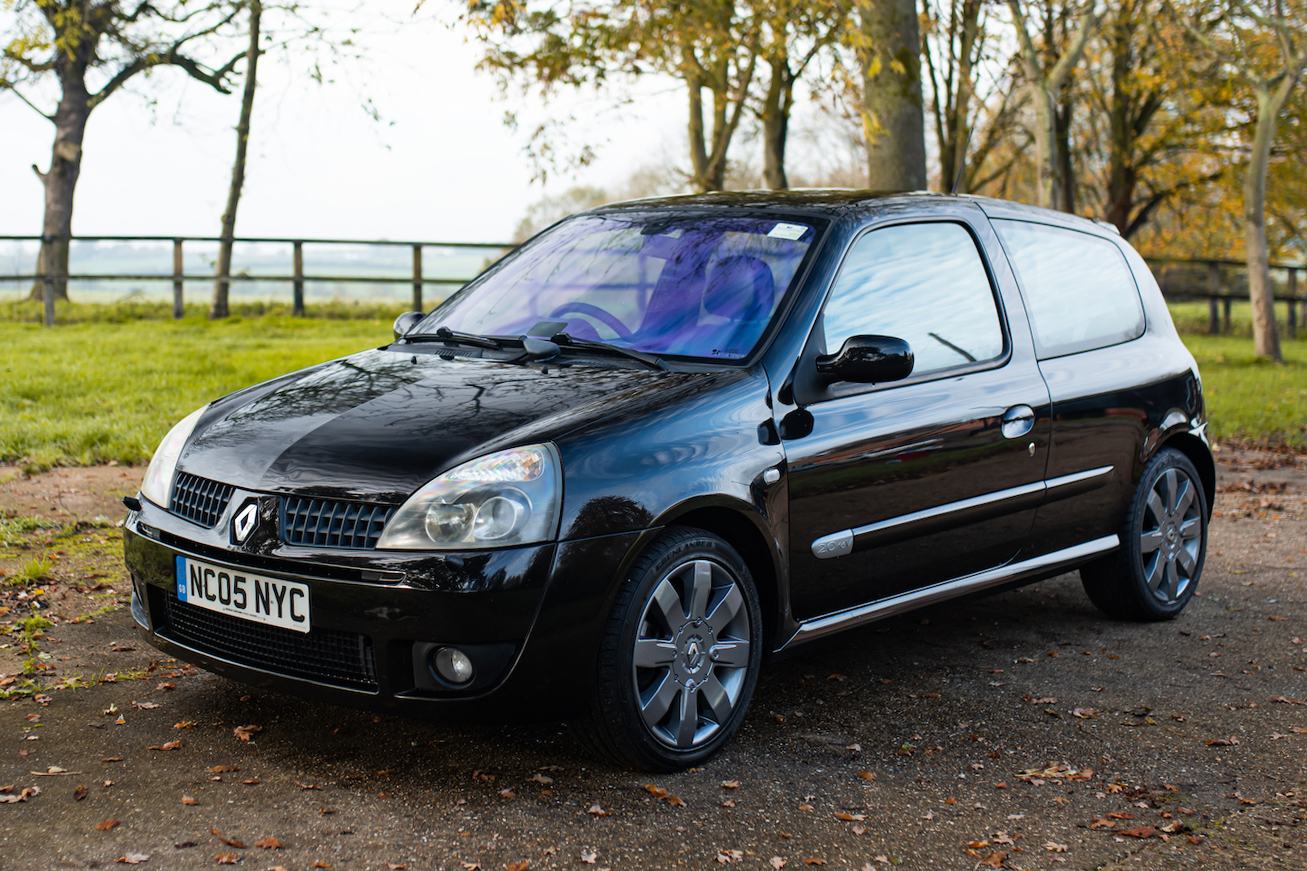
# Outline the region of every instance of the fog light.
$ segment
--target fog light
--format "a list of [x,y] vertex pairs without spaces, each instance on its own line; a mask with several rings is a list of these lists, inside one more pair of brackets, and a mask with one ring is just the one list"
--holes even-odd
[[435,669],[442,679],[454,684],[464,684],[472,679],[474,671],[470,658],[462,651],[455,648],[446,647],[437,649],[432,658]]

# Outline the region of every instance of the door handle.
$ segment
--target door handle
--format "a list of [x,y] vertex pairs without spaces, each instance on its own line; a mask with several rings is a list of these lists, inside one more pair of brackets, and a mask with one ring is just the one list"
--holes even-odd
[[1019,438],[1029,433],[1033,428],[1035,420],[1035,414],[1031,406],[1019,405],[1008,409],[1002,417],[1002,433],[1004,437],[1010,439]]

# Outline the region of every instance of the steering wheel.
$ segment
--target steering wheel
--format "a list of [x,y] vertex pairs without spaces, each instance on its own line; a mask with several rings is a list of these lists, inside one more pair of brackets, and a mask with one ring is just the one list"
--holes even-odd
[[559,317],[569,312],[587,316],[599,321],[609,327],[621,338],[629,340],[632,336],[632,331],[619,319],[609,312],[595,305],[577,301],[562,304],[549,313],[548,317],[553,318]]

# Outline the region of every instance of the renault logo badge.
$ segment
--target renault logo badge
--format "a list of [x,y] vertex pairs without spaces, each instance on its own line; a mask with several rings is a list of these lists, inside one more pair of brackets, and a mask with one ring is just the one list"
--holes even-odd
[[258,518],[258,507],[256,502],[250,501],[233,519],[232,528],[234,540],[238,543],[242,543],[246,540],[257,524]]

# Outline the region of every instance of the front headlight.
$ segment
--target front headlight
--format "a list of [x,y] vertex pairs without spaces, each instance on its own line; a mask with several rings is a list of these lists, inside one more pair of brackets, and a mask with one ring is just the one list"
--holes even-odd
[[493,453],[454,468],[425,485],[406,501],[391,519],[377,543],[377,549],[450,550],[514,546],[551,540],[555,535],[561,499],[561,463],[553,445],[541,444]]
[[146,472],[140,490],[141,495],[153,503],[166,509],[168,506],[172,482],[181,451],[196,425],[202,413],[207,409],[207,405],[185,417],[170,430],[154,453]]

